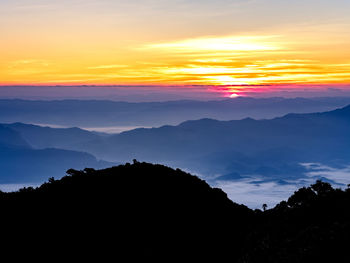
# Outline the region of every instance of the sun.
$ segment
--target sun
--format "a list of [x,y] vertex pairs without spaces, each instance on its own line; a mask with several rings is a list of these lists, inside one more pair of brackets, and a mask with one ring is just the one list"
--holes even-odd
[[235,93],[233,93],[228,97],[232,98],[236,98],[240,96],[239,95]]

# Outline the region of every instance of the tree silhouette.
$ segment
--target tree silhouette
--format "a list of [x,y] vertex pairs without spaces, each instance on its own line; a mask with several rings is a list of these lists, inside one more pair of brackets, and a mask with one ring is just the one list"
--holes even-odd
[[333,191],[334,190],[330,184],[326,182],[322,182],[321,180],[317,180],[315,184],[311,185],[311,189],[315,191],[318,195],[324,195]]
[[267,204],[264,203],[262,206],[263,211],[266,211],[267,207],[268,207]]

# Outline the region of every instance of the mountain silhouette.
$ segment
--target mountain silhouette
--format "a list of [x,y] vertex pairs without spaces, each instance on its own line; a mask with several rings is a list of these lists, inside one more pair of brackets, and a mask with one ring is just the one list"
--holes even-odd
[[[154,165],[135,161],[132,165],[128,164],[103,170],[85,169],[84,171],[68,170],[69,175],[59,180],[52,179],[38,188],[26,188],[14,193],[1,193],[0,200],[2,211],[1,224],[10,227],[10,232],[19,242],[31,247],[49,248],[53,254],[67,254],[71,252],[76,255],[81,253],[82,258],[96,257],[101,260],[111,257],[116,260],[124,258],[135,259],[173,260],[187,257],[216,258],[221,256],[215,254],[221,249],[225,250],[229,248],[225,241],[220,239],[227,227],[235,231],[235,240],[243,233],[242,223],[248,221],[253,212],[246,207],[235,204],[221,190],[212,188],[202,180],[189,174],[160,165]],[[36,243],[29,243],[32,236],[36,238]],[[17,249],[21,249],[17,243]]]
[[315,162],[337,167],[349,164],[350,148],[350,105],[330,112],[303,114],[288,114],[282,117],[266,120],[258,120],[247,118],[241,120],[225,121],[205,119],[187,121],[175,126],[168,125],[157,128],[141,128],[113,135],[101,135],[76,128],[58,129],[18,123],[4,125],[19,133],[29,144],[38,149],[43,149],[51,147],[90,153],[100,159],[112,162],[126,162],[136,158],[151,162],[159,162],[172,166],[178,167],[204,175],[208,178],[219,175],[215,180],[232,180],[253,175],[259,175],[272,179],[297,179],[303,177],[307,170],[299,163],[311,163]]
[[29,144],[21,137],[20,133],[17,132],[13,130],[2,125],[0,125],[0,145],[10,145],[20,147],[29,147]]
[[127,164],[102,170],[86,169],[79,171],[73,169],[66,171],[68,175],[59,180],[52,179],[37,188],[24,188],[16,192],[8,193],[0,193],[0,202],[2,210],[1,225],[6,226],[2,231],[2,246],[3,256],[14,251],[21,251],[28,259],[35,255],[36,259],[46,256],[45,252],[58,259],[111,260],[131,262],[135,260],[150,260],[154,262],[177,262],[181,260],[223,262],[331,262],[348,262],[347,247],[350,235],[350,190],[333,189],[328,183],[319,181],[309,187],[300,188],[287,201],[283,201],[274,208],[254,211],[230,201],[220,189],[212,188],[204,181],[180,170],[158,165],[143,163],[134,160],[134,164]]
[[221,121],[209,119],[204,119],[192,121],[187,121],[176,126],[165,126],[158,128],[137,129],[104,138],[95,142],[91,141],[83,145],[82,150],[93,154],[101,159],[125,161],[135,158],[153,162],[161,162],[169,165],[188,169],[203,174],[210,175],[219,174],[223,175],[236,174],[241,176],[257,174],[272,178],[299,178],[306,171],[299,163],[312,162],[317,162],[335,166],[349,164],[350,148],[350,117],[349,106],[330,112],[307,114],[289,114],[285,116],[269,120],[256,120],[249,118],[231,121]]
[[72,150],[76,150],[80,148],[84,143],[91,141],[99,141],[100,136],[92,132],[77,128],[56,128],[44,127],[30,124],[20,123],[14,123],[10,124],[1,124],[5,127],[7,127],[19,133],[23,139],[30,143],[32,147],[37,149],[50,148],[56,148]]
[[19,122],[30,123],[36,123],[69,126],[92,127],[103,126],[101,127],[114,126],[142,126],[151,127],[163,125],[176,125],[190,119],[196,119],[209,118],[223,120],[229,120],[240,119],[250,117],[257,119],[262,119],[278,117],[293,112],[299,113],[322,112],[346,106],[350,103],[350,97],[297,98],[284,98],[280,97],[268,98],[261,98],[239,97],[235,99],[227,99],[208,101],[185,100],[158,102],[146,102],[134,103],[117,101],[95,100],[55,100],[51,101],[39,100],[24,100],[16,99],[8,100],[4,99],[0,100],[0,122],[5,123]]
[[[48,146],[41,149],[36,149],[23,138],[22,134],[6,125],[0,125],[0,169],[1,173],[0,180],[0,184],[21,184],[25,183],[36,184],[42,183],[47,177],[47,174],[58,177],[62,175],[64,171],[72,167],[79,169],[86,167],[92,167],[99,168],[108,167],[114,163],[97,160],[93,155],[86,153],[77,151],[51,148]],[[38,136],[44,137],[39,132]],[[56,141],[53,137],[52,141]]]

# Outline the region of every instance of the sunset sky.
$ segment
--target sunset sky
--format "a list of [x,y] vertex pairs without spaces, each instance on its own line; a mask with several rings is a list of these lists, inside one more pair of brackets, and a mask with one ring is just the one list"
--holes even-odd
[[211,90],[227,92],[234,96],[248,90],[264,89],[268,91],[274,88],[307,89],[323,86],[350,90],[350,0],[296,0],[292,1],[276,0],[138,0],[131,1],[119,0],[62,0],[58,1],[30,0],[0,0],[0,85],[123,85],[127,86],[148,85],[157,87],[202,85],[212,87]]

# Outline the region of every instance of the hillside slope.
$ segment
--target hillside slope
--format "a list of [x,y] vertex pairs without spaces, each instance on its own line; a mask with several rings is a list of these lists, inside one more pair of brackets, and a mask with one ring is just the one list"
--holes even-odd
[[14,130],[8,126],[0,125],[0,184],[37,184],[42,183],[47,177],[47,173],[52,176],[59,177],[68,169],[72,167],[79,169],[86,167],[104,168],[112,165],[112,163],[98,160],[92,155],[88,153],[77,151],[44,147],[41,149],[34,149],[31,144],[27,142],[19,131]]
[[32,147],[37,149],[50,148],[56,148],[72,150],[77,150],[85,143],[91,141],[99,141],[100,136],[92,132],[85,130],[77,128],[58,128],[44,127],[36,125],[21,123],[14,123],[10,124],[2,124],[2,126],[9,128],[19,133],[23,139],[25,139]]
[[[14,193],[0,193],[0,203],[2,211],[0,223],[7,226],[2,232],[2,240],[6,241],[2,247],[3,255],[13,250],[31,253],[38,248],[49,253],[59,259],[69,258],[84,260],[110,260],[128,262],[135,260],[150,260],[154,262],[177,262],[181,260],[221,262],[253,263],[264,262],[278,263],[283,262],[348,262],[347,244],[350,240],[350,190],[333,189],[330,185],[319,181],[308,188],[302,188],[290,197],[287,202],[283,201],[274,208],[263,212],[259,210],[253,211],[242,205],[238,205],[229,200],[221,190],[209,187],[205,182],[192,175],[160,165],[136,162],[103,170],[86,169],[82,171],[68,170],[69,175],[59,180],[52,179],[38,188],[26,188]],[[35,254],[36,259],[44,254]],[[28,259],[34,254],[27,253]]]
[[[221,250],[228,251],[230,247],[241,239],[243,231],[242,224],[251,218],[252,212],[247,207],[235,204],[227,198],[225,193],[218,189],[214,189],[198,178],[177,170],[162,166],[143,163],[134,163],[97,171],[88,168],[84,171],[68,170],[70,175],[59,180],[52,180],[36,189],[28,188],[17,192],[0,195],[0,203],[2,210],[1,224],[9,226],[13,234],[20,233],[16,238],[26,245],[34,234],[38,240],[34,247],[49,248],[58,256],[63,256],[71,252],[84,258],[96,257],[101,260],[111,257],[115,260],[127,258],[130,263],[134,259],[172,260],[190,257],[203,259],[221,257],[216,253]],[[220,238],[225,230],[235,234],[230,245]],[[65,248],[57,250],[61,243]],[[238,256],[238,252],[234,252],[233,258]],[[14,223],[19,220],[21,224]]]

